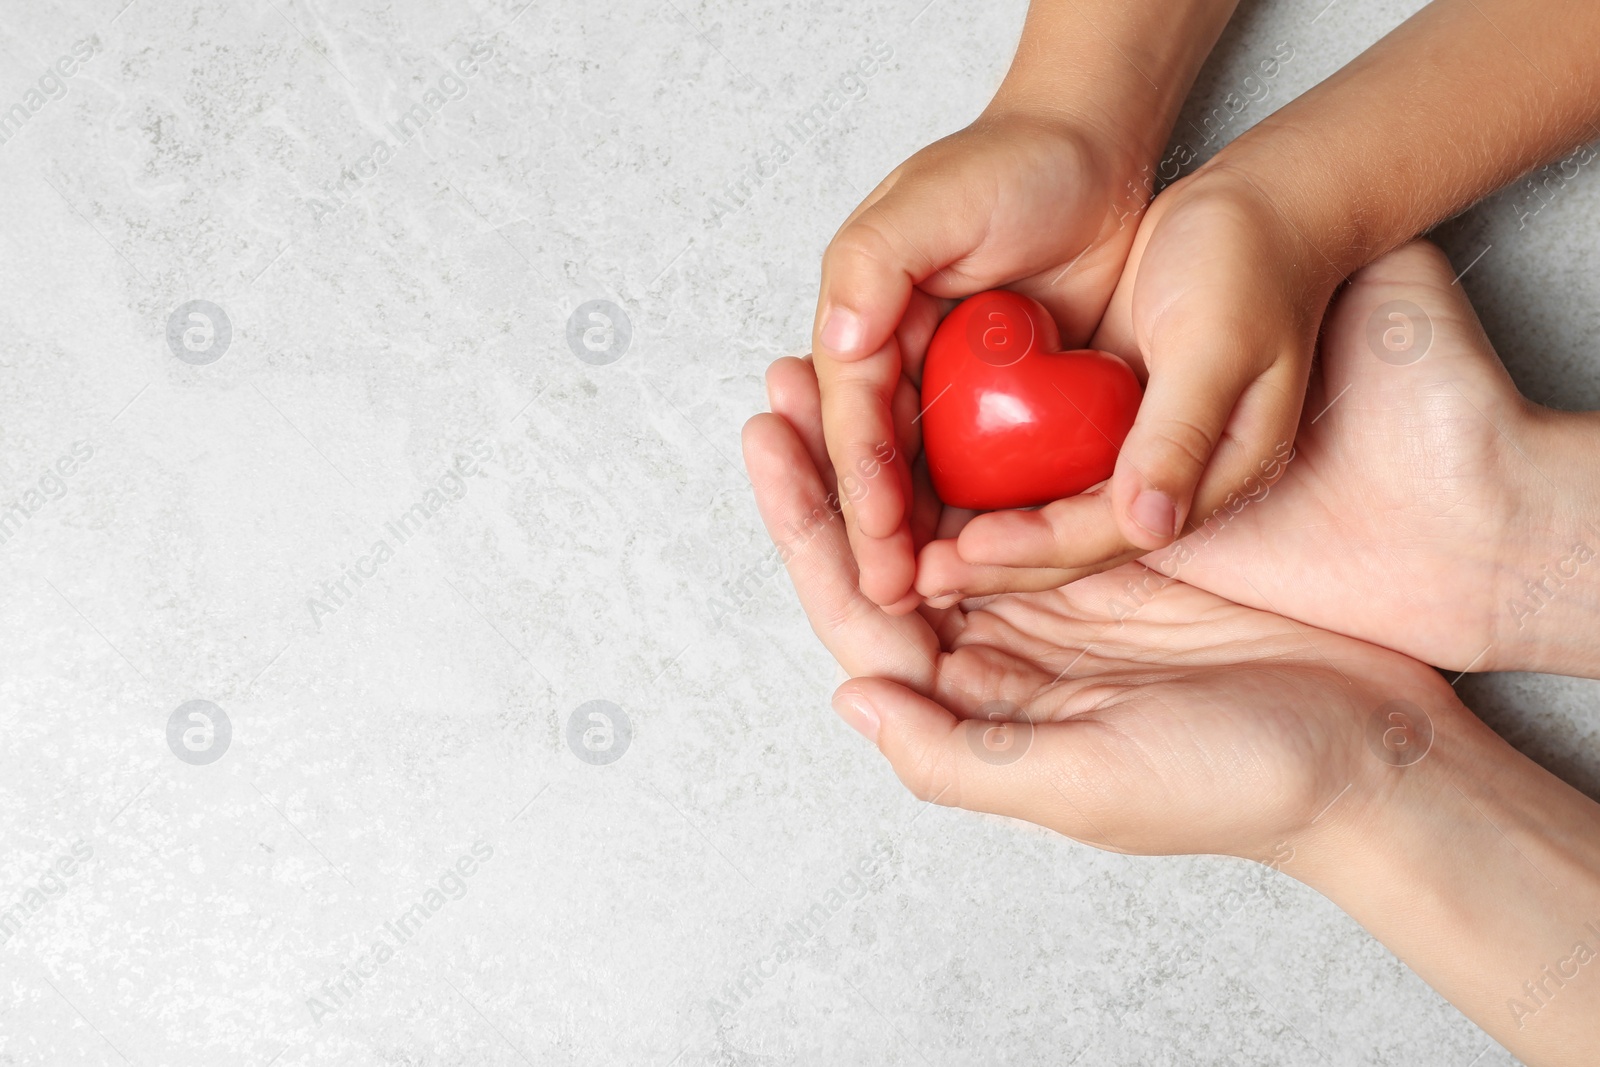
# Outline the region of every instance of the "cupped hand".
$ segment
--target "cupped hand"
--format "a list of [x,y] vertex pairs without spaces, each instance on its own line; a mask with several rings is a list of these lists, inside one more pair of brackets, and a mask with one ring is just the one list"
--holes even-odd
[[1288,453],[1301,411],[1317,328],[1338,275],[1247,181],[1219,179],[1204,172],[1161,193],[1145,216],[1113,299],[1091,345],[1123,356],[1148,380],[1136,422],[1121,447],[1114,474],[1103,487],[1032,511],[1003,511],[978,516],[954,538],[927,545],[919,560],[917,589],[948,604],[955,596],[1052,588],[1166,545],[1196,526],[1265,461]]
[[1121,273],[1150,191],[1140,176],[1149,167],[1135,135],[1110,135],[1064,115],[1015,111],[987,114],[971,126],[922,149],[890,174],[848,218],[826,250],[813,341],[828,456],[840,475],[845,521],[860,570],[859,585],[870,601],[907,612],[919,601],[913,590],[916,549],[912,464],[920,450],[918,389],[926,350],[934,329],[955,299],[1001,285],[1040,299],[1053,314],[1069,347],[1082,346],[1100,321]]
[[[1395,653],[1231,603],[1135,563],[1053,591],[1001,595],[959,607],[890,614],[864,595],[844,524],[831,505],[835,481],[824,444],[817,387],[806,361],[776,363],[768,377],[774,414],[757,415],[745,426],[745,458],[766,526],[777,544],[814,630],[852,678],[835,696],[838,713],[877,744],[908,788],[924,799],[1030,820],[1101,848],[1138,853],[1218,853],[1260,858],[1285,837],[1312,824],[1352,783],[1365,778],[1355,796],[1376,796],[1371,776],[1393,768],[1372,756],[1371,722],[1393,700],[1427,708],[1454,704],[1436,673]],[[1138,611],[1130,611],[1125,591],[1130,584],[1144,590]]]

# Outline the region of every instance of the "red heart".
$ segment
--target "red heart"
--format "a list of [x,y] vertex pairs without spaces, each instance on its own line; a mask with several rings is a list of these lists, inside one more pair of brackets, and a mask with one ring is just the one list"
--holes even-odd
[[981,510],[1028,507],[1072,496],[1108,478],[1140,404],[1142,389],[1128,365],[1112,354],[1091,350],[1059,352],[1059,331],[1048,312],[1036,300],[1005,290],[990,290],[966,299],[944,318],[930,342],[921,387],[924,450],[937,494],[946,505]]

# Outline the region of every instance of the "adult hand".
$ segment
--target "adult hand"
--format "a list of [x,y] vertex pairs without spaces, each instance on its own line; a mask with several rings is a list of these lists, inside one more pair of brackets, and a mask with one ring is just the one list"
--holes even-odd
[[[1000,595],[963,606],[893,616],[863,596],[844,524],[834,510],[815,379],[805,361],[783,359],[768,375],[775,414],[756,416],[745,428],[745,454],[760,507],[817,635],[852,676],[833,697],[838,714],[877,745],[905,785],[925,800],[1029,820],[1104,849],[1139,853],[1224,853],[1263,861],[1326,894],[1530,1067],[1594,1062],[1600,1055],[1600,983],[1582,981],[1600,934],[1600,806],[1521,756],[1470,715],[1435,671],[1396,653],[1246,608],[1133,564],[1054,591]],[[1148,591],[1132,615],[1111,607],[1130,583]]]
[[1134,618],[1122,619],[1109,606],[1125,581],[1145,581],[1146,569],[1136,563],[1059,590],[993,597],[977,605],[891,615],[862,594],[845,526],[830,506],[832,479],[823,442],[816,382],[805,361],[784,360],[768,374],[774,414],[756,416],[745,428],[745,455],[765,523],[781,550],[814,630],[853,678],[835,697],[838,712],[877,744],[910,789],[922,798],[1031,820],[1102,848],[1145,853],[1223,853],[1260,858],[1287,836],[1304,831],[1346,787],[1384,767],[1369,752],[1364,728],[1379,708],[1396,701],[1433,708],[1457,708],[1445,682],[1424,666],[1382,648],[1304,628],[1176,582],[1164,582]]

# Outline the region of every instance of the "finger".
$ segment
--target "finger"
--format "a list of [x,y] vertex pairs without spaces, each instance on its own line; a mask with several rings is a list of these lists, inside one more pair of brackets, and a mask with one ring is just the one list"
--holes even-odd
[[972,564],[1025,568],[1082,568],[1122,554],[1129,547],[1113,517],[1109,494],[1100,490],[1053,502],[1040,509],[998,511],[977,516],[962,531],[957,545],[962,560]]
[[[894,455],[883,450],[876,454],[871,466],[856,469],[841,478],[835,476],[822,435],[822,402],[816,382],[816,371],[810,361],[785,356],[766,368],[766,393],[771,410],[795,429],[825,484],[834,483],[849,520],[848,509],[880,486],[880,480],[897,474],[885,463]],[[897,405],[903,409],[916,402],[914,391],[902,381],[901,397]],[[908,434],[909,441],[901,449],[913,454],[921,440],[914,434]],[[895,531],[891,538],[905,531]]]
[[939,324],[959,301],[937,297],[914,288],[895,334],[902,354],[902,375],[919,389],[927,350]]
[[907,160],[888,174],[849,214],[841,225],[842,229],[870,210],[894,188],[906,174],[910,160]]
[[[913,565],[909,576],[901,572],[900,577],[907,582],[907,591],[897,602],[884,605],[884,610],[892,615],[907,614],[923,604],[923,598],[915,586],[917,552],[932,538],[945,510],[933,489],[925,458],[920,456],[912,466],[911,513],[907,519],[911,543],[909,557]],[[940,629],[935,621],[936,632]]]
[[936,534],[937,539],[956,539],[967,524],[979,513],[972,510],[945,506],[939,518]]
[[[860,589],[872,601],[901,614],[914,608],[919,600],[911,597],[915,571],[915,536],[912,528],[916,510],[911,469],[906,459],[920,448],[920,437],[912,420],[916,406],[916,390],[902,377],[895,398],[896,444],[879,444],[870,455],[858,460],[854,467],[837,473],[837,488],[851,544],[860,573]],[[885,493],[895,493],[901,501],[911,501],[911,508],[902,514],[899,525],[886,536],[876,538],[864,532],[857,516]]]
[[[926,599],[931,606],[942,609],[953,607],[963,599],[958,582],[945,581],[946,568],[941,565],[947,555],[954,556],[956,538],[977,512],[946,506],[941,503],[928,537],[918,547],[918,555],[915,591]],[[932,494],[931,480],[928,476],[928,492]],[[920,465],[926,475],[926,462]]]
[[812,627],[827,648],[851,676],[869,674],[894,678],[921,690],[931,684],[936,646],[931,632],[918,615],[892,619],[862,594],[857,585],[858,576],[843,524],[795,429],[777,415],[760,414],[747,421],[743,434],[745,459],[763,521],[786,566]]
[[847,723],[874,741],[906,788],[921,800],[1022,819],[1091,841],[1101,836],[1068,795],[1070,784],[1093,772],[1100,743],[1098,725],[1081,722],[1007,724],[983,719],[961,719],[935,702],[890,681],[878,678],[858,678],[844,684],[834,695],[834,708]]
[[901,181],[850,216],[831,241],[823,256],[821,288],[814,330],[814,350],[832,360],[848,361],[868,356],[884,346],[902,321],[916,285],[971,252],[984,238],[987,213],[951,210],[947,188],[913,180]]
[[[922,412],[920,390],[903,376],[895,391],[892,407],[893,421],[896,428],[896,445],[901,456],[913,461],[922,454],[921,428],[920,424]],[[900,466],[909,473],[910,462]]]
[[832,483],[845,515],[851,547],[860,576],[860,588],[865,595],[894,615],[906,615],[922,601],[911,592],[915,563],[915,549],[911,527],[906,523],[887,538],[866,538],[849,521],[850,511],[863,497],[880,488],[883,480],[895,477],[897,473],[881,464],[857,476],[857,471],[835,480],[822,437],[819,390],[812,364],[793,357],[777,360],[768,370],[768,392],[773,412],[788,421],[804,444],[815,467],[824,474],[823,485]]
[[[869,357],[842,364],[819,355],[815,362],[821,401],[824,435],[833,468],[843,477],[846,472],[869,470],[884,462],[887,453],[889,467],[905,464],[894,452],[899,438],[892,409],[902,377],[898,342],[892,339]],[[852,518],[869,537],[889,537],[904,522],[906,503],[897,485],[885,484],[885,490],[864,502]]]
[[1308,391],[1309,362],[1283,361],[1268,370],[1244,391],[1209,467],[1200,480],[1185,525],[1185,536],[1207,531],[1212,535],[1252,502],[1264,496],[1268,487],[1282,474],[1291,456],[1304,398]]
[[[891,604],[883,605],[882,609],[886,614],[896,617],[908,615],[924,605],[923,598],[913,589],[899,600]],[[938,632],[937,627],[934,632]]]
[[954,536],[940,532],[941,526],[947,522],[965,521],[963,516],[971,514],[952,509],[945,508],[934,490],[925,457],[919,457],[912,470],[913,483],[911,524],[914,546],[917,551],[937,536]]
[[1148,348],[1151,374],[1137,417],[1119,453],[1109,492],[1116,524],[1128,544],[1152,551],[1177,539],[1193,500],[1194,494],[1240,398],[1261,371],[1285,354],[1279,350],[1257,356],[1258,346],[1251,338],[1231,336],[1208,323],[1209,329],[1166,329]]
[[766,373],[766,383],[770,410],[787,421],[801,439],[825,485],[835,485],[835,477],[823,437],[820,394],[814,369],[809,360],[793,357],[783,357],[771,364]]
[[[1098,602],[1080,617],[1061,619],[1062,605],[1053,601],[1042,607],[1034,597],[985,598],[977,608],[952,613],[965,620],[962,629],[943,644],[950,651],[941,659],[935,689],[926,695],[959,718],[973,718],[1037,724],[1062,721],[1096,711],[1108,691],[1104,681],[1106,666],[1092,650],[1107,632],[1107,624],[1095,614]],[[1039,613],[1051,616],[1053,625],[1048,636],[1035,631]]]
[[[823,403],[825,434],[833,464],[840,474],[873,462],[875,453],[898,441],[892,407],[903,370],[919,377],[921,359],[938,318],[939,302],[923,293],[913,300],[916,284],[969,252],[984,235],[981,213],[952,211],[935,190],[913,180],[900,180],[851,217],[837,233],[823,256],[821,288],[813,339]],[[890,487],[861,503],[849,520],[867,537],[888,538],[903,525],[908,500],[899,487]],[[900,330],[904,323],[904,340],[914,343],[911,367],[907,368]]]
[[955,541],[949,537],[931,541],[922,547],[918,554],[915,590],[931,606],[937,608],[953,608],[964,596],[962,582],[970,580],[972,568],[961,560],[955,549]]
[[[842,496],[850,548],[859,571],[860,592],[875,604],[899,609],[896,613],[901,614],[916,606],[917,600],[906,602],[913,589],[916,562],[913,535],[908,523],[904,523],[887,538],[866,537],[849,519],[854,504]],[[861,485],[846,478],[840,484],[841,497],[848,485]]]
[[1040,592],[1055,589],[1137,558],[1143,550],[1125,548],[1117,555],[1076,567],[1034,567],[973,564],[964,559],[955,540],[938,540],[925,545],[918,557],[917,590],[931,606],[943,608],[974,598],[1006,593]]

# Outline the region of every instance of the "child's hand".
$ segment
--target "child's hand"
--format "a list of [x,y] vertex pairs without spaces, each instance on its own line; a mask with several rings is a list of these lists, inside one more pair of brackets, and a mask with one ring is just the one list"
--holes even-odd
[[1133,428],[1122,447],[1113,478],[1102,488],[1031,511],[996,512],[974,517],[955,540],[935,541],[922,550],[917,581],[918,592],[942,602],[995,592],[1048,589],[1169,544],[1185,530],[1200,527],[1274,457],[1282,459],[1294,442],[1318,325],[1339,276],[1248,182],[1215,170],[1181,182],[1158,198],[1146,214],[1114,297],[1092,345],[1125,356],[1147,379],[1146,393]]
[[[919,560],[918,589],[930,595],[956,589],[967,594],[1053,586],[1170,539],[1166,522],[1197,528],[1270,450],[1289,439],[1318,319],[1337,282],[1534,166],[1557,160],[1563,178],[1594,158],[1588,143],[1600,122],[1600,66],[1593,59],[1600,36],[1600,6],[1565,0],[1435,0],[1338,73],[1234,139],[1193,178],[1161,195],[1148,215],[1097,345],[1130,356],[1142,354],[1150,375],[1149,395],[1108,491],[1072,498],[1034,514],[1000,513],[975,519],[955,544],[931,544]],[[1505,77],[1485,81],[1479,70],[1503,65]],[[1418,56],[1456,56],[1456,62],[1416,61]]]
[[920,151],[886,178],[844,224],[825,253],[813,342],[830,465],[836,473],[862,591],[875,603],[903,613],[920,600],[913,588],[920,539],[909,518],[938,513],[926,490],[913,495],[912,463],[920,450],[918,381],[928,341],[951,300],[1002,285],[1039,299],[1056,318],[1066,345],[1086,343],[1110,299],[1155,182],[1157,162],[1188,90],[1237,0],[1032,0],[1011,67],[987,111],[971,126]]
[[840,496],[864,594],[878,604],[909,611],[917,547],[911,527],[911,462],[920,451],[918,383],[929,338],[953,299],[1002,285],[1039,299],[1055,315],[1066,346],[1083,346],[1102,316],[1126,259],[1148,191],[1140,176],[1144,151],[1119,147],[1119,139],[1064,116],[1014,112],[990,115],[917,153],[888,176],[842,226],[824,256],[814,347],[829,457],[840,481]]

